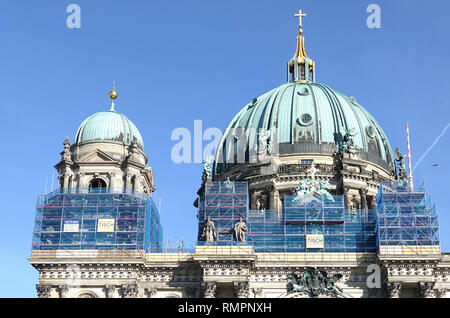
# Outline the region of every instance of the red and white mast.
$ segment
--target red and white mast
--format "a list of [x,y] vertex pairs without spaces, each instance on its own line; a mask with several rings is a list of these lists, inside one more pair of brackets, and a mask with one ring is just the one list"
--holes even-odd
[[408,123],[406,123],[407,139],[408,156],[409,170],[409,178],[410,188],[412,192],[413,190],[413,182],[412,169],[411,158],[410,141],[409,131],[409,127]]

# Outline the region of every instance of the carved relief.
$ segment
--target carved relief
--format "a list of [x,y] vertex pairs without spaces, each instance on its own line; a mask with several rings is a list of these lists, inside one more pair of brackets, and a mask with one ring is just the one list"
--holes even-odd
[[217,286],[216,282],[203,282],[202,285],[203,294],[204,298],[216,298]]
[[435,296],[434,289],[435,283],[431,282],[420,282],[419,285],[419,292],[421,297],[424,298],[434,298]]
[[401,282],[391,282],[386,284],[386,291],[388,298],[399,298],[400,296],[401,286],[402,286]]
[[238,298],[248,298],[249,292],[249,283],[247,282],[233,282],[234,295]]
[[52,291],[51,285],[47,285],[37,284],[36,286],[37,294],[38,298],[46,298],[50,297],[51,289]]
[[124,298],[136,298],[138,294],[138,288],[137,284],[126,284],[122,285],[122,293]]

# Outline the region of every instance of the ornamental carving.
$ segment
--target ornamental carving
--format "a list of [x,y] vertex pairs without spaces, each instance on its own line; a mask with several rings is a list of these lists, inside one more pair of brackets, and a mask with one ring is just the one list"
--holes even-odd
[[400,296],[401,286],[402,286],[401,282],[391,282],[386,284],[386,290],[388,298],[399,298]]
[[419,285],[419,292],[421,297],[426,298],[433,298],[435,297],[434,288],[435,283],[433,282],[420,282]]
[[201,287],[202,287],[204,298],[215,298],[216,296],[217,286],[216,282],[203,282]]
[[249,292],[249,283],[247,282],[233,282],[233,287],[235,296],[238,298],[248,298]]
[[124,298],[136,298],[138,294],[138,288],[137,284],[124,284],[126,285],[122,285],[122,293]]
[[37,284],[36,287],[37,294],[38,298],[46,298],[50,297],[51,289],[52,291],[51,285],[47,285]]
[[288,284],[288,294],[295,293],[307,293],[311,297],[315,298],[322,294],[327,295],[332,295],[336,296],[342,294],[342,290],[334,284],[342,278],[342,274],[338,274],[330,275],[325,271],[316,268],[312,268],[300,274],[292,273],[287,276],[290,281]]

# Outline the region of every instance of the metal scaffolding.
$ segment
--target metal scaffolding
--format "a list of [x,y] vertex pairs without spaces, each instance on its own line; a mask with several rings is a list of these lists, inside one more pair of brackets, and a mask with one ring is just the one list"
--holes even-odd
[[[374,210],[345,210],[343,196],[331,196],[327,197],[316,195],[309,196],[308,200],[298,201],[295,196],[284,196],[284,211],[258,210],[249,210],[247,182],[208,182],[205,187],[205,194],[199,198],[199,245],[223,245],[244,244],[233,239],[233,226],[240,217],[246,222],[248,228],[246,244],[253,246],[256,252],[374,252],[376,248]],[[204,222],[209,215],[216,227],[217,235],[216,241],[208,243],[203,241],[201,236]],[[313,248],[307,246],[306,241],[310,235],[318,235],[324,246]]]
[[378,253],[385,254],[440,254],[440,248],[438,214],[435,206],[427,195],[424,185],[414,188],[410,185],[408,181],[390,181],[381,183],[377,199],[377,220],[376,225]]
[[101,189],[59,189],[49,194],[38,196],[36,208],[32,245],[32,250],[141,250],[147,252],[160,252],[162,244],[162,228],[159,218],[159,213],[151,197],[145,194],[119,191],[106,188]]

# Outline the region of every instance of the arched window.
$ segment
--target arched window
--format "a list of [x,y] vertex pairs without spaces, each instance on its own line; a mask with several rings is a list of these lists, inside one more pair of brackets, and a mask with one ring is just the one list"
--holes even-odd
[[90,189],[96,189],[105,188],[107,187],[106,183],[103,179],[97,178],[95,178],[90,181],[89,186]]

